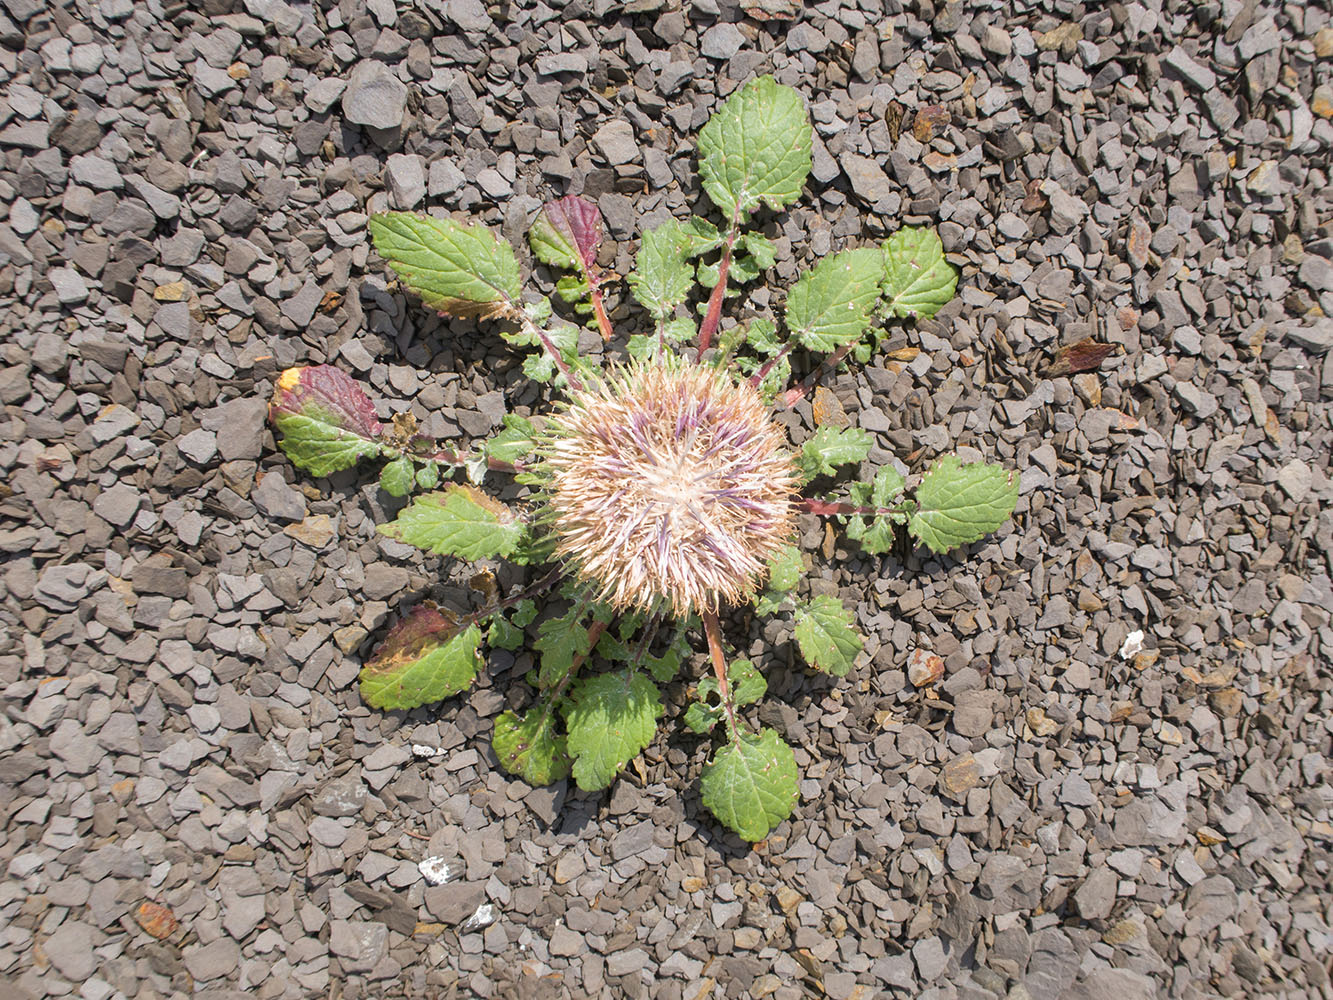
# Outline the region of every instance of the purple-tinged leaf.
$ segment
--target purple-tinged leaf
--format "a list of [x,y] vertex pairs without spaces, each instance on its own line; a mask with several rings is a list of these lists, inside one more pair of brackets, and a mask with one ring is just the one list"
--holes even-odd
[[351,467],[362,457],[372,457],[380,453],[382,426],[376,416],[374,405],[354,380],[338,369],[327,365],[288,368],[279,378],[269,409],[270,418],[282,436],[281,448],[295,464],[317,476],[326,476]]
[[571,270],[578,269],[587,277],[595,268],[597,252],[602,239],[602,219],[597,206],[575,194],[545,204],[530,228],[529,239],[535,254],[546,264]]
[[571,195],[545,204],[531,226],[528,234],[530,245],[538,259],[550,266],[575,271],[582,278],[604,340],[609,340],[612,332],[609,319],[606,314],[599,285],[600,277],[596,268],[597,252],[602,240],[602,219],[599,209],[591,202],[576,195]]
[[478,649],[482,633],[476,624],[463,625],[456,617],[426,602],[417,606],[391,630],[360,672],[361,696],[373,707],[387,709],[408,709],[444,699],[465,689],[475,677],[480,660]]

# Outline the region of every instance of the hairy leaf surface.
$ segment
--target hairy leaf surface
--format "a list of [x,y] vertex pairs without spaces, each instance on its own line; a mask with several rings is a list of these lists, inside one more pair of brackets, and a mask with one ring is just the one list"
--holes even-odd
[[807,479],[822,475],[833,475],[839,465],[861,462],[869,453],[872,443],[869,433],[859,428],[841,428],[828,425],[819,428],[803,445],[797,461]]
[[722,241],[715,227],[701,219],[692,219],[685,222],[670,220],[643,234],[636,258],[636,267],[627,279],[635,298],[658,321],[667,319],[688,296],[693,282],[693,269],[686,263],[689,258],[716,248]]
[[377,250],[408,287],[420,296],[424,305],[446,314],[461,317],[489,318],[506,314],[519,299],[521,292],[518,262],[511,246],[480,225],[466,226],[452,220],[405,212],[388,212],[371,216],[368,225]]
[[451,555],[467,560],[511,555],[524,536],[526,526],[507,507],[473,487],[455,483],[447,485],[443,491],[420,497],[400,513],[394,522],[379,526],[379,533],[436,554]]
[[851,612],[835,597],[825,594],[816,596],[808,605],[798,605],[795,614],[795,635],[803,657],[809,665],[823,672],[842,677],[849,672],[863,646],[862,638],[853,625]]
[[362,457],[374,457],[381,452],[380,438],[382,426],[376,416],[374,405],[354,380],[332,365],[289,368],[279,377],[269,408],[270,417],[281,436],[280,446],[293,463],[316,476],[327,476],[351,467]]
[[909,533],[937,554],[973,542],[1002,526],[1012,513],[1017,503],[1019,484],[1015,473],[998,465],[985,463],[962,464],[956,455],[947,455],[929,469],[913,496],[917,505],[908,522]]
[[482,632],[475,623],[462,628],[455,618],[428,604],[420,604],[393,628],[361,670],[359,678],[362,698],[373,707],[383,709],[410,709],[441,700],[462,691],[472,683],[481,661],[478,649]]
[[398,497],[404,497],[412,490],[415,480],[414,466],[411,457],[404,455],[386,464],[382,469],[379,482],[382,489],[391,496]]
[[[847,536],[859,542],[868,553],[881,554],[892,550],[895,537],[895,525],[907,520],[905,514],[881,514],[854,515],[848,522]],[[857,506],[890,507],[899,502],[905,487],[905,480],[897,470],[890,466],[879,468],[871,484],[859,483],[853,484],[850,489],[850,501]]]
[[923,227],[904,227],[890,236],[883,245],[885,314],[902,318],[919,317],[929,318],[952,299],[957,286],[958,272],[945,258],[942,243],[934,229]]
[[546,785],[566,778],[570,774],[571,762],[567,752],[566,737],[558,732],[555,714],[546,703],[540,703],[530,708],[521,718],[511,711],[506,711],[496,719],[492,740],[493,748],[502,767],[509,773],[536,785]]
[[775,210],[797,200],[811,169],[812,131],[803,100],[797,91],[778,84],[770,75],[753,80],[731,96],[701,129],[698,142],[700,176],[706,193],[726,217],[744,221],[762,203]]
[[866,331],[881,293],[880,288],[884,276],[883,253],[875,248],[861,248],[841,252],[824,260],[801,276],[789,292],[786,308],[786,323],[793,336],[808,350],[827,352],[857,341]]
[[566,710],[567,742],[568,752],[574,757],[573,774],[581,790],[594,791],[607,787],[621,768],[651,742],[656,730],[656,719],[663,711],[658,688],[652,679],[636,671],[617,671],[588,678],[579,682]]
[[756,842],[766,838],[773,828],[791,815],[798,796],[798,776],[793,752],[773,729],[766,728],[757,734],[739,734],[737,739],[720,747],[702,773],[701,786],[703,804],[721,822],[747,841]]

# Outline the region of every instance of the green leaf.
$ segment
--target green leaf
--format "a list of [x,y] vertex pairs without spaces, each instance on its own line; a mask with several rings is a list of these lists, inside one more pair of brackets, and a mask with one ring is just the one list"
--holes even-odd
[[504,462],[513,463],[531,453],[535,445],[536,429],[532,422],[523,417],[512,414],[505,414],[502,419],[503,429],[485,443],[485,452],[488,457]]
[[933,229],[922,227],[904,227],[890,236],[883,246],[884,274],[882,289],[885,300],[884,314],[904,318],[920,316],[928,319],[953,298],[958,280],[958,272],[945,258],[941,240]]
[[788,606],[791,600],[790,595],[782,592],[765,589],[756,594],[752,602],[755,609],[755,615],[766,616],[774,614]]
[[808,480],[820,475],[833,475],[839,465],[861,462],[866,458],[872,445],[872,439],[866,431],[858,428],[838,428],[831,425],[821,426],[804,444],[797,462]]
[[[905,522],[906,514],[887,514],[858,515],[851,517],[847,526],[847,536],[860,543],[864,550],[873,554],[881,554],[891,550],[895,540],[895,525]],[[849,490],[851,503],[858,506],[889,507],[898,503],[905,488],[905,480],[899,472],[889,465],[879,469],[871,483],[855,483]]]
[[525,376],[535,381],[542,383],[550,382],[554,377],[557,371],[553,360],[547,353],[542,352],[527,355],[524,359],[522,366],[522,370]]
[[980,463],[962,464],[956,455],[945,456],[930,468],[913,495],[918,507],[907,522],[910,533],[934,552],[939,553],[973,542],[998,529],[1011,515],[1017,503],[1019,484],[1014,472],[996,464]]
[[700,735],[704,735],[712,731],[721,720],[724,710],[721,703],[710,704],[701,700],[689,703],[683,718],[684,725],[693,732]]
[[472,683],[481,661],[478,649],[482,632],[475,623],[461,629],[456,619],[427,604],[419,605],[392,630],[360,672],[360,689],[363,700],[377,709],[409,709],[441,700],[462,691]]
[[835,676],[845,676],[853,666],[857,655],[862,650],[863,640],[853,625],[851,612],[836,598],[830,595],[818,595],[806,606],[798,605],[795,615],[795,635],[803,657],[810,666]]
[[427,460],[416,470],[416,483],[423,489],[434,490],[439,484],[439,472],[438,463],[432,460]]
[[553,687],[569,674],[576,657],[585,656],[590,650],[588,631],[579,621],[586,612],[584,608],[577,606],[565,615],[543,621],[538,627],[538,636],[533,646],[541,655],[541,666],[539,674],[539,686],[546,688]]
[[634,296],[655,319],[664,320],[688,297],[693,278],[692,268],[686,263],[687,259],[715,248],[722,242],[715,227],[701,219],[692,219],[687,222],[672,220],[642,234],[640,247],[636,256],[636,268],[627,279]]
[[468,560],[512,554],[524,536],[526,526],[508,508],[471,486],[451,483],[442,491],[417,498],[391,523],[379,526],[378,533],[436,554],[449,555]]
[[673,680],[679,671],[680,665],[680,657],[675,649],[668,649],[659,657],[649,655],[646,659],[646,664],[654,679],[661,684],[666,684]]
[[487,641],[491,647],[514,651],[518,650],[524,643],[524,634],[522,629],[517,627],[502,614],[496,614],[491,621],[487,634]]
[[[725,715],[725,710],[716,676],[709,675],[700,680],[697,689],[697,700],[690,705],[685,716],[685,724],[695,732],[701,734],[711,731]],[[728,666],[728,680],[733,706],[740,707],[751,704],[762,698],[767,689],[767,682],[749,659],[738,659]]]
[[733,700],[738,708],[757,702],[767,692],[767,682],[749,659],[739,659],[731,663],[728,669],[728,679]]
[[378,438],[382,430],[374,405],[354,380],[334,366],[289,367],[279,378],[269,408],[270,417],[281,436],[280,446],[294,464],[317,476],[327,476],[352,467],[360,458],[377,456],[382,451]]
[[556,293],[563,302],[570,303],[576,303],[590,292],[591,286],[587,280],[574,275],[565,275],[558,279],[555,287]]
[[697,331],[697,326],[694,320],[688,316],[682,316],[669,319],[663,324],[662,332],[664,340],[669,344],[674,345],[686,343],[694,337]]
[[880,283],[883,277],[883,255],[879,249],[861,248],[841,252],[822,261],[799,278],[788,294],[785,317],[788,330],[806,348],[815,351],[828,352],[856,341],[864,334],[880,296]]
[[451,219],[440,219],[416,213],[393,212],[371,215],[368,225],[377,250],[406,286],[418,294],[426,306],[446,314],[461,317],[490,318],[508,313],[521,296],[519,267],[512,247],[482,226],[465,226]]
[[777,326],[770,320],[759,317],[750,320],[746,328],[746,342],[750,349],[763,356],[767,357],[779,353],[781,346],[776,337]]
[[759,269],[765,269],[775,266],[777,248],[775,243],[760,232],[751,230],[743,233],[739,236],[738,242]]
[[413,463],[410,457],[404,455],[386,464],[382,469],[379,482],[380,487],[391,496],[398,497],[406,496],[412,489],[415,477]]
[[567,752],[566,738],[555,730],[557,722],[549,706],[538,704],[529,709],[520,720],[513,712],[507,711],[497,718],[494,727],[492,745],[500,764],[507,772],[535,785],[546,785],[567,778],[570,772],[571,762]]
[[755,842],[762,840],[780,823],[791,815],[796,803],[798,792],[797,771],[793,751],[773,729],[766,728],[757,734],[740,734],[737,739],[719,748],[711,762],[704,768],[701,779],[702,802],[722,824],[748,841]]
[[762,203],[775,210],[797,200],[812,166],[812,131],[802,97],[796,90],[777,84],[771,75],[755,79],[733,94],[702,128],[698,138],[699,171],[705,192],[726,217],[743,221]]
[[783,592],[791,590],[798,584],[804,568],[800,550],[794,545],[788,545],[768,561],[769,574],[766,586],[773,591]]
[[663,711],[658,688],[650,678],[639,672],[618,671],[587,678],[578,683],[566,712],[569,753],[574,757],[573,774],[581,790],[594,791],[607,787],[621,768],[651,742],[656,732],[656,719]]

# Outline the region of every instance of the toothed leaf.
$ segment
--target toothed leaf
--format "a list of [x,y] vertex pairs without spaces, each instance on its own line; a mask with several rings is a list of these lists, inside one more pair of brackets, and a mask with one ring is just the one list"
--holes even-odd
[[762,203],[774,210],[796,201],[811,170],[812,131],[804,103],[798,91],[778,84],[770,75],[755,79],[733,94],[702,128],[698,139],[699,171],[705,192],[728,219],[734,216],[743,222]]
[[[892,550],[895,538],[895,525],[907,520],[905,514],[873,514],[851,516],[847,526],[847,536],[860,543],[864,550],[873,554],[881,554]],[[899,472],[890,466],[885,466],[877,471],[872,483],[855,483],[849,490],[851,503],[857,506],[890,507],[900,500],[905,487],[905,480]]]
[[368,225],[377,250],[408,288],[418,294],[425,306],[452,316],[490,318],[506,313],[521,296],[519,267],[512,247],[482,226],[465,226],[451,219],[442,219],[417,213],[391,212],[372,215]]
[[863,640],[854,627],[851,612],[835,597],[826,594],[816,596],[806,605],[798,605],[795,614],[795,635],[803,657],[809,665],[823,672],[841,677],[846,675],[854,665],[857,654],[862,650]]
[[880,284],[884,273],[882,252],[874,247],[843,251],[822,261],[799,278],[788,294],[785,318],[789,331],[806,348],[814,351],[829,352],[858,340],[870,324],[875,306],[880,296]]
[[716,248],[722,240],[714,226],[701,219],[692,219],[687,222],[672,220],[642,234],[640,247],[636,257],[636,268],[627,278],[635,299],[657,320],[666,320],[688,297],[693,280],[693,269],[686,263],[689,258]]
[[381,709],[409,709],[436,702],[460,692],[471,685],[481,661],[478,649],[482,630],[475,624],[462,628],[454,617],[425,604],[415,607],[387,636],[360,672],[360,689],[363,700],[373,707]]
[[779,824],[790,816],[795,806],[798,793],[798,777],[793,751],[773,729],[765,728],[757,734],[745,734],[719,748],[711,762],[704,768],[701,779],[702,802],[718,820],[745,840],[755,842],[762,840]]
[[497,718],[494,727],[492,743],[496,756],[505,771],[534,785],[547,785],[565,778],[570,775],[571,761],[567,752],[566,737],[556,732],[557,721],[553,712],[546,705],[540,704],[529,709],[521,719],[513,712],[507,711]]
[[838,465],[858,463],[866,458],[872,445],[872,440],[867,432],[858,428],[838,428],[831,425],[826,425],[819,428],[803,445],[798,462],[807,479],[822,475],[833,475]]
[[1000,528],[1012,513],[1017,503],[1019,483],[1014,472],[998,465],[985,463],[962,464],[956,455],[947,455],[930,468],[913,494],[917,505],[908,522],[910,534],[938,554],[972,542]]
[[270,418],[281,435],[280,446],[294,464],[317,476],[327,476],[351,467],[361,458],[377,456],[382,449],[378,439],[382,430],[374,405],[354,380],[335,367],[322,365],[286,369],[279,378],[269,409]]
[[508,508],[471,486],[450,483],[443,491],[416,498],[411,505],[400,512],[396,520],[377,529],[381,534],[439,555],[451,555],[468,560],[511,555],[523,538],[526,526]]
[[887,239],[883,246],[884,275],[882,289],[885,300],[885,315],[907,318],[918,316],[929,319],[954,297],[959,273],[945,258],[942,243],[935,230],[923,227],[903,227]]
[[607,787],[622,767],[650,743],[656,732],[656,719],[663,712],[659,690],[651,678],[639,672],[617,671],[588,678],[578,683],[566,712],[567,748],[574,760],[573,774],[581,790],[594,791]]

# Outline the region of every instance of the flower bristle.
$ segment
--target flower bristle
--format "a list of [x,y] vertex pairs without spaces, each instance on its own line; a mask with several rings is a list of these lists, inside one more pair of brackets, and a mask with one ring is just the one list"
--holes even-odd
[[741,602],[751,597],[769,562],[788,542],[793,531],[799,477],[781,427],[774,423],[756,390],[714,369],[671,362],[632,364],[572,394],[569,408],[554,418],[543,464],[549,477],[548,502],[559,555],[572,563],[579,577],[597,589],[599,598],[619,608],[666,609],[679,616]]

